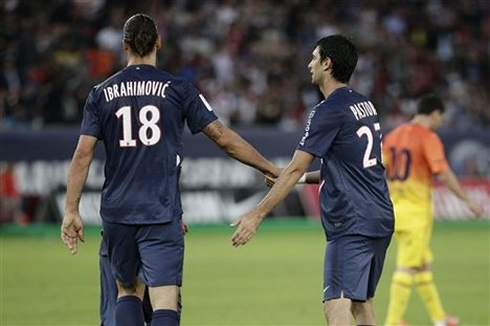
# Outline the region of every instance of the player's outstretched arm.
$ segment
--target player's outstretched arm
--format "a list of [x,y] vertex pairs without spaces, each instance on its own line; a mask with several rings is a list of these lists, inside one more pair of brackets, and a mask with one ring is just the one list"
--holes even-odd
[[314,159],[314,156],[306,152],[296,150],[296,151],[291,161],[288,165],[282,172],[274,185],[260,203],[255,206],[249,213],[243,215],[231,225],[234,226],[238,226],[238,228],[232,237],[232,243],[235,247],[246,244],[253,236],[256,232],[262,220],[276,205],[284,199],[307,169]]
[[[319,184],[320,182],[320,170],[309,172],[303,174],[297,182],[297,184]],[[266,175],[265,176],[265,181],[268,186],[271,187],[274,185],[278,178]]]
[[204,128],[203,132],[214,142],[231,157],[262,172],[262,173],[277,177],[280,173],[280,169],[275,166],[265,158],[252,146],[236,133],[229,128],[223,125],[219,120],[215,120]]
[[91,136],[83,135],[79,137],[79,139],[77,147],[73,156],[70,168],[67,185],[67,192],[64,217],[62,222],[61,231],[61,236],[62,240],[68,247],[72,254],[76,253],[78,249],[78,240],[84,241],[83,228],[83,223],[79,213],[79,204],[84,184],[85,184],[97,141],[97,138]]
[[437,174],[437,178],[439,182],[444,185],[449,189],[459,198],[464,201],[473,214],[478,217],[483,214],[483,208],[481,205],[470,198],[468,196],[462,188],[458,180],[450,168],[449,170]]

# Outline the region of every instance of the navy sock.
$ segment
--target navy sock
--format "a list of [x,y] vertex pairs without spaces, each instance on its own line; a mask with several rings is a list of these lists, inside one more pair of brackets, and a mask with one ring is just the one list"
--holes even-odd
[[180,316],[176,311],[172,310],[163,309],[159,309],[154,311],[152,317],[151,326],[179,326],[180,324]]
[[144,324],[143,312],[141,300],[135,296],[125,296],[118,299],[116,303],[115,312],[115,318],[117,326],[143,326]]

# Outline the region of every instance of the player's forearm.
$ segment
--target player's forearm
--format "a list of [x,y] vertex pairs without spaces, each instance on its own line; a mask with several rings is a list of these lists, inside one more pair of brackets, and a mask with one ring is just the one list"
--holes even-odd
[[450,170],[437,174],[438,181],[445,186],[454,193],[457,197],[466,202],[469,202],[469,199],[465,192],[462,188],[454,173]]
[[231,157],[239,161],[260,171],[265,174],[269,174],[277,177],[280,172],[281,171],[269,161],[262,156],[259,152],[235,132],[223,125],[218,121],[214,121],[204,128],[203,132]]
[[285,199],[285,198],[296,184],[305,171],[300,168],[292,168],[288,166],[284,169],[274,185],[266,196],[254,209],[259,214],[262,219],[270,212],[271,212],[278,203]]
[[263,218],[281,201],[282,201],[296,184],[302,175],[307,171],[309,166],[314,161],[314,156],[309,153],[300,150],[296,150],[291,161],[288,166],[284,168],[274,185],[264,199],[257,205],[255,209],[259,216]]
[[74,154],[70,168],[67,185],[67,194],[65,208],[65,212],[77,212],[82,193],[83,188],[87,178],[91,161],[93,156],[93,152],[87,152],[81,151],[77,149]]
[[239,161],[260,171],[265,174],[269,174],[275,176],[279,175],[278,168],[264,157],[253,147],[247,142],[241,138],[238,134],[234,134],[232,139],[223,149],[229,156]]

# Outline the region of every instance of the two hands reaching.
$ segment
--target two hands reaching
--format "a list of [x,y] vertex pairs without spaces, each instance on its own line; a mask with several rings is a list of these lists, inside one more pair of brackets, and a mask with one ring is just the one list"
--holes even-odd
[[[253,209],[252,211],[240,216],[237,220],[230,224],[231,227],[237,227],[237,229],[233,235],[231,240],[234,247],[238,247],[245,244],[250,241],[257,231],[260,224],[263,218],[260,213]],[[266,183],[268,187],[272,187],[275,183],[278,176],[274,176],[265,174],[264,182]]]

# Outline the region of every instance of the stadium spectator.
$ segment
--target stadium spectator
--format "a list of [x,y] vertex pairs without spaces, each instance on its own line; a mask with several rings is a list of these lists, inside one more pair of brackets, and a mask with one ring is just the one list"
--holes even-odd
[[[359,60],[359,68],[353,75],[351,85],[371,98],[378,109],[385,126],[395,126],[410,119],[414,112],[409,109],[419,96],[428,91],[435,91],[448,102],[447,128],[487,127],[490,123],[489,102],[490,74],[488,65],[490,28],[489,1],[366,1],[362,2],[325,0],[277,1],[179,1],[175,0],[163,1],[144,0],[139,2],[106,0],[98,1],[56,0],[36,1],[4,1],[0,17],[4,27],[2,31],[2,68],[12,55],[17,59],[15,64],[20,80],[20,100],[17,105],[0,108],[3,112],[3,128],[15,129],[44,127],[55,124],[77,124],[84,104],[79,93],[86,94],[89,88],[123,66],[123,54],[119,48],[121,17],[137,11],[153,12],[166,45],[158,67],[189,79],[206,95],[212,105],[218,107],[225,97],[241,104],[225,112],[219,112],[224,121],[240,126],[266,124],[284,128],[299,128],[305,121],[306,112],[298,113],[297,108],[311,107],[305,102],[312,89],[300,63],[311,53],[310,44],[321,36],[340,31],[359,40],[362,51]],[[107,50],[117,59],[113,68],[103,72],[105,76],[93,73],[93,57],[83,54]],[[65,69],[54,57],[71,42],[70,61],[80,67],[74,71],[66,71],[62,78],[67,87],[58,87],[49,80],[58,78]],[[51,62],[48,82],[38,83],[33,71],[39,71],[47,62]],[[283,87],[284,102],[276,105],[263,101]],[[295,99],[300,99],[304,102],[298,107]]]
[[103,239],[117,285],[118,297],[115,307],[115,319],[117,325],[142,325],[144,320],[141,299],[147,285],[153,308],[151,325],[180,325],[179,301],[182,279],[184,247],[179,182],[183,148],[182,140],[185,121],[192,133],[203,132],[231,157],[268,175],[278,176],[279,170],[239,136],[221,123],[204,97],[188,82],[156,68],[156,55],[162,44],[154,21],[147,15],[137,14],[127,19],[123,29],[123,46],[127,56],[127,67],[92,89],[85,105],[80,137],[72,161],[68,178],[65,211],[61,229],[61,238],[73,254],[78,251],[78,241],[84,241],[82,220],[79,211],[79,203],[98,139],[104,140],[106,155],[105,171],[106,181],[102,190],[101,213],[103,228]]
[[477,216],[483,214],[483,208],[465,193],[449,166],[446,160],[442,143],[434,131],[442,124],[445,108],[441,99],[433,95],[426,95],[421,98],[418,104],[417,113],[411,122],[403,124],[388,134],[384,142],[384,153],[391,196],[395,209],[395,237],[397,244],[397,253],[396,270],[392,278],[390,294],[390,301],[387,314],[386,325],[401,325],[411,292],[412,284],[415,286],[435,326],[454,326],[458,324],[457,319],[447,315],[442,305],[433,277],[431,265],[433,260],[430,244],[433,222],[432,213],[431,182],[432,176],[436,176],[438,180],[455,194],[459,198],[464,201],[468,208]]
[[309,183],[321,183],[319,192],[322,222],[328,241],[325,255],[323,292],[324,312],[328,325],[351,325],[352,314],[358,325],[376,325],[372,301],[382,272],[386,251],[390,242],[394,227],[393,209],[384,175],[382,162],[380,126],[376,110],[368,99],[347,85],[357,63],[358,55],[355,46],[343,35],[333,35],[317,40],[309,66],[312,83],[318,86],[325,99],[311,109],[304,134],[290,162],[285,168],[266,197],[248,213],[241,216],[233,225],[238,227],[232,238],[233,246],[244,245],[252,238],[264,218],[291,190],[304,174],[316,157],[322,162],[320,172],[312,172],[303,178]]

